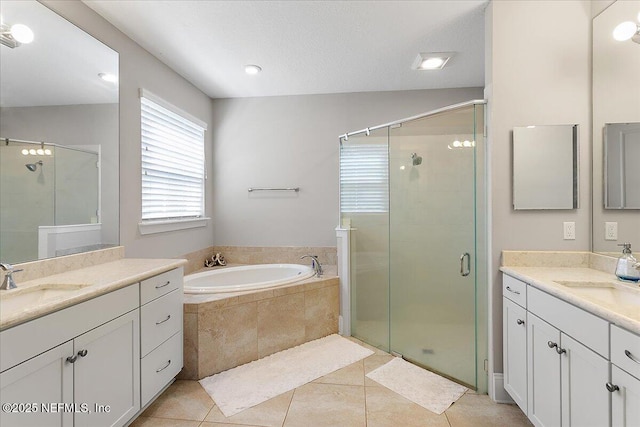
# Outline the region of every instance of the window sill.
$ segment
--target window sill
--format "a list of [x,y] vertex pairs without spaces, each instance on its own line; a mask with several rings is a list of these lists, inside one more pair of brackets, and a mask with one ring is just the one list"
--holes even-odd
[[143,221],[138,224],[141,235],[153,234],[166,232],[183,230],[195,228],[206,227],[210,219],[207,216],[202,218],[179,219],[171,220]]

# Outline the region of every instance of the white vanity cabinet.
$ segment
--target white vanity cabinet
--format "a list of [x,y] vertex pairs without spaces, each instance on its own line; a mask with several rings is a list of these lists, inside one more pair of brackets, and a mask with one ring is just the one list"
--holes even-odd
[[[139,378],[139,286],[136,284],[0,332],[0,351],[3,371],[0,375],[0,397],[3,404],[19,403],[32,405],[29,409],[38,413],[26,413],[17,408],[17,412],[0,412],[0,425],[21,426],[50,425],[98,427],[102,426],[123,425],[140,410]],[[51,349],[51,342],[64,343]]]
[[612,406],[612,427],[623,427],[640,426],[640,337],[612,324],[611,329],[611,382],[607,384],[607,389],[611,392]]
[[130,422],[156,395],[169,385],[182,367],[182,267],[47,315],[4,330],[0,332],[0,400],[2,404],[16,404],[16,412],[0,410],[0,426],[69,426],[82,427],[123,426]]
[[523,412],[527,414],[527,326],[526,299],[526,285],[506,275],[503,287],[503,350],[504,372],[504,386]]
[[142,406],[146,405],[157,394],[179,373],[183,366],[183,340],[182,336],[183,322],[183,316],[182,267],[154,277],[141,282],[141,366],[141,386]]
[[[546,426],[604,427],[611,424],[611,401],[606,386],[609,379],[609,325],[607,321],[509,276],[505,275],[503,294],[505,298],[503,326],[504,340],[505,389],[520,406],[535,426]],[[521,349],[522,344],[515,344],[522,340],[513,327],[513,318],[520,319],[524,312],[526,316],[526,350]],[[517,311],[508,298],[507,286],[527,297],[521,310]],[[527,366],[524,380],[516,368],[523,363]],[[521,380],[526,386],[526,406],[519,403],[523,398]]]

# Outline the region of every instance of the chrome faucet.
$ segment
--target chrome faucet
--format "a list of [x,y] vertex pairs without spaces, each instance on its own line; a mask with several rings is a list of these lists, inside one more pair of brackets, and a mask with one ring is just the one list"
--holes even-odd
[[4,263],[0,263],[0,269],[6,272],[3,283],[0,286],[0,290],[8,290],[17,288],[15,281],[12,276],[13,273],[23,271],[22,269],[15,270],[11,264]]
[[308,258],[312,258],[312,263],[311,267],[314,269],[316,277],[321,277],[323,274],[323,270],[321,265],[319,261],[318,260],[318,256],[312,255],[305,255],[300,258],[301,259]]

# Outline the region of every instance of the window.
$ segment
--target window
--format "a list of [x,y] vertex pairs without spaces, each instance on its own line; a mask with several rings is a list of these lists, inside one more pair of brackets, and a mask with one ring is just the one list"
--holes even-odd
[[207,125],[199,120],[192,117],[147,91],[141,90],[141,132],[142,170],[142,223],[149,222],[166,221],[175,222],[204,217],[205,164],[204,159],[204,135]]
[[340,204],[342,212],[383,213],[388,212],[388,150],[386,144],[357,144],[347,145],[343,143],[341,147],[340,162]]

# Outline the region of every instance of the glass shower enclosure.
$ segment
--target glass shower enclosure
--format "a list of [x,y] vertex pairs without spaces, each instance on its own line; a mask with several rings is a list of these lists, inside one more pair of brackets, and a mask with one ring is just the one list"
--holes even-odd
[[485,365],[487,350],[485,183],[485,101],[471,101],[392,123],[347,134],[340,138],[340,205],[341,225],[349,230],[350,242],[351,334],[368,343],[482,392],[487,388]]

